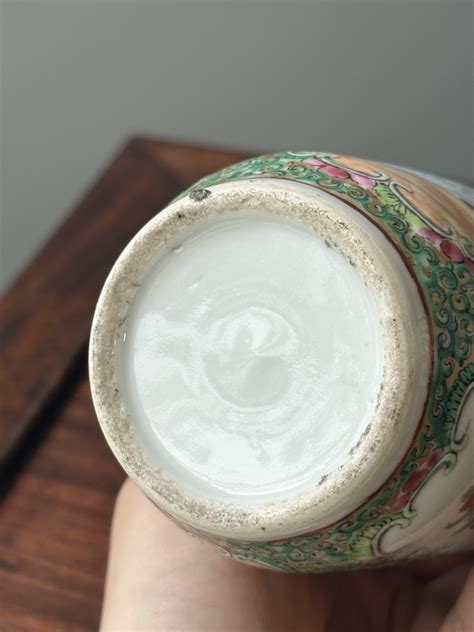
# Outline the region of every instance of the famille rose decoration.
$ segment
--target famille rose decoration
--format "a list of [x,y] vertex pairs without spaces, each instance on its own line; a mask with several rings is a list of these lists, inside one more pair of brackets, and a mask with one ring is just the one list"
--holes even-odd
[[473,354],[474,190],[459,183],[407,169],[341,155],[312,152],[286,152],[260,156],[226,168],[199,181],[148,222],[124,250],[109,275],[98,302],[91,335],[90,371],[94,403],[103,432],[120,463],[147,496],[180,527],[220,548],[222,552],[244,562],[281,571],[321,572],[354,567],[368,567],[469,549],[474,547],[474,359]]

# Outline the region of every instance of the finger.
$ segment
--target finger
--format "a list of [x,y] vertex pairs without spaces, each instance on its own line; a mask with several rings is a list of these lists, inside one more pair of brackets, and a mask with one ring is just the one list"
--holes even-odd
[[441,627],[448,613],[453,606],[461,591],[470,567],[469,565],[458,566],[440,575],[431,581],[424,584],[424,586],[419,586],[419,590],[410,630],[414,632],[438,631]]
[[462,552],[460,553],[450,554],[437,557],[433,559],[410,561],[400,565],[410,573],[415,580],[422,582],[428,582],[449,571],[460,566],[474,563],[474,552]]
[[[101,626],[103,632],[130,632],[136,630],[177,630],[213,632],[219,630],[233,631],[270,629],[275,631],[291,629],[297,614],[301,629],[323,630],[325,605],[329,601],[322,587],[316,592],[312,590],[315,580],[314,576],[295,576],[271,572],[244,565],[224,557],[211,546],[185,534],[151,504],[130,480],[124,486],[118,497],[113,519],[105,595]],[[315,609],[318,613],[319,627],[315,628],[314,613]]]
[[472,632],[474,629],[474,568],[472,565],[461,593],[459,597],[446,618],[440,632]]
[[[108,566],[101,629],[117,632],[121,630],[179,629],[190,623],[178,619],[186,616],[197,589],[190,584],[190,577],[195,577],[197,582],[196,564],[202,573],[206,574],[205,567],[220,564],[221,558],[213,549],[183,533],[153,505],[131,481],[127,480],[117,498],[112,524]],[[208,584],[204,578],[201,582],[203,594]],[[203,609],[206,601],[203,595]],[[219,568],[214,570],[219,576]]]

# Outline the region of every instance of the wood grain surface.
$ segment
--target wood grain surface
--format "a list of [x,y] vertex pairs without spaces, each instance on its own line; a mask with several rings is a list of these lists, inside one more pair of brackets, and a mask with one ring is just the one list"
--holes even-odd
[[103,282],[115,258],[134,233],[183,188],[202,176],[246,157],[243,153],[138,138],[130,141],[0,302],[0,461],[2,468],[0,495],[0,632],[73,631],[97,630],[99,620],[111,514],[116,494],[124,476],[101,435],[92,406],[86,368],[86,346],[94,306]]
[[141,225],[180,190],[170,171],[156,161],[152,161],[140,142],[132,141],[125,148],[77,208],[63,224],[0,302],[0,345],[2,360],[0,366],[0,465],[4,462],[64,379],[86,341],[94,305],[99,291],[112,264],[125,244]]

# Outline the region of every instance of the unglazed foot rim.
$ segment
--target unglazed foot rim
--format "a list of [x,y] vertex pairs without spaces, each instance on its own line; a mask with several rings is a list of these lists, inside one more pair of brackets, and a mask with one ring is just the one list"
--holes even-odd
[[[327,526],[354,510],[381,487],[398,465],[414,436],[424,409],[430,376],[429,332],[425,311],[416,286],[397,252],[379,230],[360,214],[337,199],[306,185],[262,178],[250,181],[240,181],[212,186],[205,195],[181,198],[152,219],[127,246],[110,273],[99,300],[93,322],[89,358],[93,400],[103,432],[117,458],[127,472],[156,504],[175,519],[204,532],[235,539],[266,540],[294,536]],[[344,464],[309,489],[277,501],[243,506],[216,500],[181,487],[157,467],[152,465],[135,437],[124,406],[120,382],[117,376],[117,351],[127,313],[140,280],[156,258],[157,250],[185,228],[207,217],[243,209],[291,217],[310,225],[346,258],[361,275],[373,299],[379,316],[384,346],[383,381],[372,421]]]

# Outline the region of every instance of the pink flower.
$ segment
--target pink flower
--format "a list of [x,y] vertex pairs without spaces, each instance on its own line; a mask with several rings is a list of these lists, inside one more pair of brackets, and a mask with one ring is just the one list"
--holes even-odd
[[469,272],[474,276],[474,261],[465,255],[457,244],[452,240],[445,238],[441,235],[430,229],[422,228],[418,230],[420,234],[431,242],[451,260],[456,263],[464,263]]
[[364,188],[370,189],[374,186],[375,182],[372,178],[347,171],[339,167],[333,165],[329,165],[320,159],[315,157],[304,159],[302,162],[316,168],[323,173],[331,177],[342,179],[351,179]]
[[429,470],[424,467],[413,472],[402,488],[394,501],[392,506],[395,511],[401,511],[409,502],[413,492],[417,489],[429,473]]
[[439,460],[441,456],[442,452],[442,450],[438,448],[435,448],[431,453],[429,457],[426,462],[426,467],[431,470],[434,466]]
[[442,454],[442,449],[436,448],[430,451],[425,457],[424,462],[421,463],[417,470],[412,473],[401,489],[392,506],[394,510],[399,511],[408,503],[413,493],[422,483],[439,460]]
[[406,494],[410,494],[415,490],[416,490],[426,477],[430,471],[424,468],[415,471],[406,482],[402,488],[402,492]]
[[355,173],[351,173],[351,179],[357,183],[362,187],[364,188],[371,189],[374,185],[375,183],[374,179]]
[[426,228],[423,228],[419,229],[419,234],[420,234],[427,239],[433,243],[439,248],[443,239],[443,237],[434,231],[431,230]]
[[464,262],[464,255],[460,248],[452,241],[444,239],[441,243],[441,249],[448,258],[455,262]]
[[467,259],[463,262],[470,273],[470,274],[474,276],[474,262],[472,259],[466,258]]
[[302,162],[310,165],[316,167],[320,167],[325,165],[325,163],[319,159],[317,158],[307,158],[309,159],[304,159]]
[[410,498],[410,494],[400,494],[395,500],[392,506],[395,511],[399,511],[403,509],[408,503]]
[[350,177],[349,173],[341,168],[330,165],[326,165],[319,170],[323,172],[331,177],[333,177],[342,179],[346,179]]

